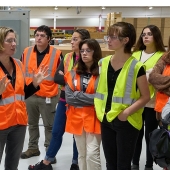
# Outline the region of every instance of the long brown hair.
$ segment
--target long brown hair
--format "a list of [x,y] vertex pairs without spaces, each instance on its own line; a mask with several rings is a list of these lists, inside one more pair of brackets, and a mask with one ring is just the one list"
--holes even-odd
[[124,53],[131,53],[131,50],[136,41],[136,32],[134,27],[131,23],[123,22],[118,22],[109,27],[107,31],[107,35],[112,36],[113,36],[115,32],[118,36],[120,41],[122,41],[122,37],[128,37],[129,39],[128,43],[125,44],[124,49]]
[[[80,51],[83,45],[84,44],[88,44],[86,45],[90,48],[89,49],[94,51],[93,54],[93,64],[91,66],[90,70],[91,74],[97,76],[99,75],[99,71],[98,62],[102,57],[102,53],[101,48],[98,42],[94,39],[87,39],[82,41],[81,41],[79,45],[79,46]],[[87,70],[87,68],[84,62],[82,61],[81,54],[80,55],[80,56],[78,60],[77,66],[76,73],[80,75],[80,74],[84,74]]]
[[133,51],[136,52],[134,51],[145,50],[146,48],[146,47],[143,42],[143,40],[141,36],[142,32],[143,34],[144,29],[149,28],[153,36],[154,41],[156,50],[159,51],[165,52],[165,50],[162,38],[160,29],[156,26],[154,25],[146,25],[148,26],[144,27],[142,31],[135,47]]

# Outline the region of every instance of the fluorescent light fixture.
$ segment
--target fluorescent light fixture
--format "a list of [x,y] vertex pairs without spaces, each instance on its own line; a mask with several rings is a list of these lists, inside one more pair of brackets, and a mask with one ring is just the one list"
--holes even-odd
[[58,10],[58,7],[56,5],[54,9],[57,10]]
[[154,8],[153,7],[149,7],[150,10]]
[[102,9],[107,9],[104,7],[102,7]]

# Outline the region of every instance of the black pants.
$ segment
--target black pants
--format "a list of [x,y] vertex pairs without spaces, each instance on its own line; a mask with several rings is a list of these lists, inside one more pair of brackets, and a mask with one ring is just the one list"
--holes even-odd
[[116,118],[110,123],[109,124],[106,120],[106,117],[103,118],[105,119],[101,124],[101,129],[102,143],[105,157],[106,161],[107,170],[131,170],[131,162],[135,147],[139,131],[135,128],[127,121],[121,121],[117,118]]
[[141,130],[140,131],[136,145],[136,147],[132,161],[133,164],[138,165],[139,165],[139,163],[142,147],[142,141],[144,134],[144,124],[145,126],[145,133],[146,149],[146,164],[145,166],[149,168],[151,168],[153,165],[153,159],[151,154],[149,150],[149,136],[150,132],[151,132],[155,129],[157,129],[158,125],[158,123],[156,119],[156,113],[153,108],[151,108],[145,107],[143,113],[143,126]]
[[2,156],[4,148],[6,145],[5,152],[5,163],[4,168],[6,170],[17,170],[19,162],[19,161],[22,151],[24,143],[25,136],[26,130],[26,126],[21,125],[17,125],[15,126],[9,127],[9,128],[4,130],[0,130],[0,164],[1,162]]

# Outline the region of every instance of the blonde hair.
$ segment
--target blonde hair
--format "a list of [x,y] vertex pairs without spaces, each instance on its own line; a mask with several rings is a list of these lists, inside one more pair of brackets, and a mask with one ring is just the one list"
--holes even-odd
[[4,51],[4,49],[3,45],[6,37],[9,32],[11,32],[15,34],[16,35],[15,31],[11,28],[9,27],[0,27],[0,51]]

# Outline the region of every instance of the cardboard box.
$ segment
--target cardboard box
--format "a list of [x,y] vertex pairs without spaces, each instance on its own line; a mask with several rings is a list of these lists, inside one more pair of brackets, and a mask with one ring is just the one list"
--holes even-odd
[[148,18],[137,18],[137,28],[141,28],[142,26],[142,28],[148,25]]
[[161,18],[148,18],[148,25],[156,25],[157,27],[161,27]]
[[170,18],[165,18],[165,23],[164,27],[170,27]]
[[110,20],[111,18],[111,13],[108,13],[107,16],[107,18],[105,19]]
[[110,20],[115,20],[113,19],[121,18],[122,17],[122,13],[120,12],[112,12],[110,16]]
[[170,27],[168,28],[164,28],[164,30],[163,41],[165,46],[168,46],[168,42],[170,34]]
[[134,25],[134,18],[122,18],[122,21],[130,23],[133,25]]

